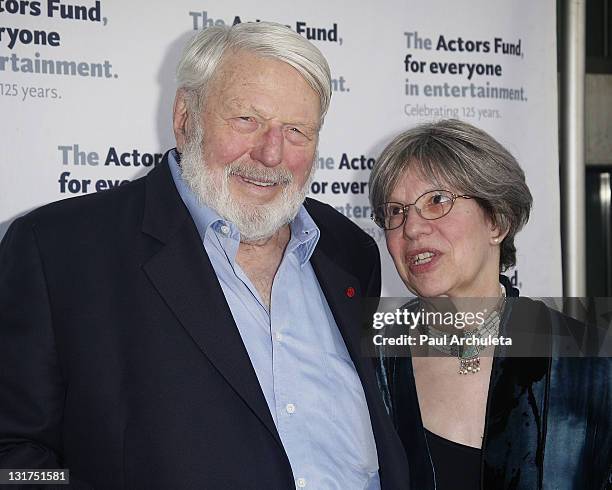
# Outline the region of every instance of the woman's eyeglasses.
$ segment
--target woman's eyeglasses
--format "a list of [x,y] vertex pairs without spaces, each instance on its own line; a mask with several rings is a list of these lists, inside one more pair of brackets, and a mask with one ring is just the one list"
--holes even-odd
[[375,208],[371,218],[378,226],[385,230],[392,230],[401,227],[405,222],[410,206],[414,206],[417,212],[423,219],[432,220],[442,218],[450,212],[454,204],[455,200],[459,198],[470,199],[472,196],[464,195],[458,195],[446,190],[433,190],[425,193],[420,196],[411,204],[406,204],[395,202],[386,202]]

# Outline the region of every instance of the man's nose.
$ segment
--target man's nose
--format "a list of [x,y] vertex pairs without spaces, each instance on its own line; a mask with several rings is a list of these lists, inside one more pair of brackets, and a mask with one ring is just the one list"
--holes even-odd
[[282,128],[274,126],[275,127],[268,127],[261,136],[257,144],[252,150],[250,155],[252,159],[260,162],[267,167],[272,167],[278,165],[282,162],[284,138]]
[[430,234],[432,230],[432,222],[421,217],[414,205],[413,205],[406,208],[404,212],[406,213],[404,223],[402,228],[403,230],[403,236],[407,239],[416,240],[424,235]]

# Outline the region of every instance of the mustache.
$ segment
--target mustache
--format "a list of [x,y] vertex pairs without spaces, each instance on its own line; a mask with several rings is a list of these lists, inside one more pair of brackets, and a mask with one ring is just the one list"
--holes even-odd
[[277,184],[291,184],[293,181],[293,176],[290,171],[284,168],[277,168],[257,167],[250,163],[237,162],[235,161],[227,165],[224,170],[225,176],[227,177],[235,175],[249,179]]

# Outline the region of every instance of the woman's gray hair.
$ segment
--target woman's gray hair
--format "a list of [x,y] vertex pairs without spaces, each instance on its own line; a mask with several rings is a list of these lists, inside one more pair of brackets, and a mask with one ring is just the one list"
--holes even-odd
[[328,109],[331,97],[331,76],[328,63],[318,48],[286,26],[269,22],[250,22],[227,26],[211,26],[197,33],[186,47],[177,67],[177,79],[179,88],[183,89],[190,95],[196,97],[198,110],[205,99],[206,90],[226,54],[231,51],[248,51],[260,56],[280,60],[294,67],[319,96],[322,122]]
[[402,133],[392,140],[383,151],[372,170],[369,183],[370,199],[373,209],[387,201],[404,172],[412,167],[426,180],[449,190],[474,197],[494,224],[507,233],[500,246],[500,272],[516,264],[515,236],[528,220],[532,204],[532,196],[526,184],[524,172],[510,152],[487,133],[467,123],[454,119],[450,119],[420,125]]

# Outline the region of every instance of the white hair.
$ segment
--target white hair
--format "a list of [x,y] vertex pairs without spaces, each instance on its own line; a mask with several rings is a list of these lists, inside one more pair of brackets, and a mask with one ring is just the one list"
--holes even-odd
[[318,48],[286,26],[269,22],[257,22],[255,23],[240,23],[233,26],[211,26],[197,33],[186,47],[177,67],[177,79],[179,88],[185,90],[190,97],[191,104],[198,103],[195,108],[192,104],[191,110],[199,109],[205,98],[206,90],[227,52],[232,51],[248,51],[260,56],[280,60],[294,67],[319,96],[322,122],[329,106],[331,97],[331,76],[328,63]]

